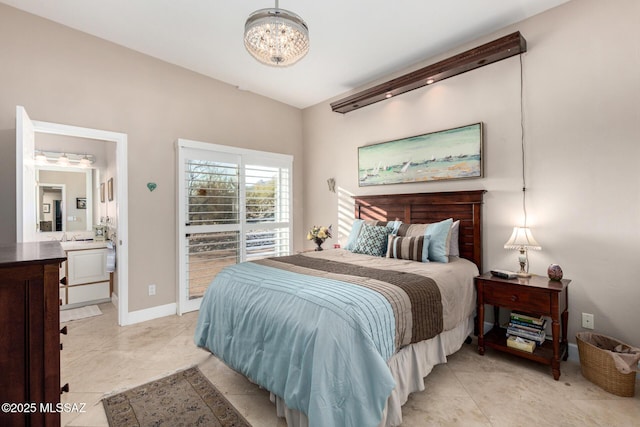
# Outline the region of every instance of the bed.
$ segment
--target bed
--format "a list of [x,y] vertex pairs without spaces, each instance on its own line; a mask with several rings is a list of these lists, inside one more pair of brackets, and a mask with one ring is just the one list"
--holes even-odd
[[[355,217],[362,230],[350,234],[349,248],[306,253],[238,264],[220,272],[209,287],[202,302],[195,335],[196,344],[208,350],[253,382],[270,391],[279,416],[285,417],[290,427],[373,426],[394,426],[402,423],[401,407],[412,392],[424,389],[424,379],[436,364],[446,363],[446,357],[459,349],[473,330],[476,298],[473,278],[482,270],[481,211],[484,190],[455,192],[368,196],[355,197]],[[447,230],[446,262],[426,262],[433,244],[419,239],[438,239],[436,229]],[[368,244],[374,240],[368,233],[384,234],[384,228],[395,238],[384,237],[384,257],[369,254]],[[451,255],[451,231],[456,220],[458,232],[456,256]]]

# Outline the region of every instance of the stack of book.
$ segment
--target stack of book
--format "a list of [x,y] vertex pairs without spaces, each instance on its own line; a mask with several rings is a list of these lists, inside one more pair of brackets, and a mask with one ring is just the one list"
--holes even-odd
[[[512,339],[507,339],[507,345],[511,347],[518,348],[532,353],[536,346],[542,344],[546,337],[545,329],[546,323],[546,319],[542,316],[538,317],[512,311],[510,317],[510,321],[507,328],[507,337]],[[525,346],[516,344],[522,344],[524,341]],[[516,341],[515,338],[521,338]],[[535,345],[526,342],[529,341]]]

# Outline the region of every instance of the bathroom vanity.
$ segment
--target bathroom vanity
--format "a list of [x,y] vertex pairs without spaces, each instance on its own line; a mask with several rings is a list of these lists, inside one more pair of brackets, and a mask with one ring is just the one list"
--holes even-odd
[[110,301],[113,286],[112,273],[108,272],[106,267],[107,261],[107,242],[101,241],[69,241],[60,243],[67,256],[67,261],[62,264],[60,275],[63,279],[60,285],[60,296],[63,308],[71,308]]

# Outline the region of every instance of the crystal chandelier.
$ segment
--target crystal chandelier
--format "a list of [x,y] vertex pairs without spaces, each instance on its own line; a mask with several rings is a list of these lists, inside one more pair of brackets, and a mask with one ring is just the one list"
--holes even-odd
[[249,16],[245,24],[244,42],[246,48],[252,56],[262,63],[272,66],[288,66],[294,64],[307,54],[309,47],[309,37],[308,28],[303,19],[294,13],[279,8],[279,1],[275,0],[275,8],[260,9],[254,12]]

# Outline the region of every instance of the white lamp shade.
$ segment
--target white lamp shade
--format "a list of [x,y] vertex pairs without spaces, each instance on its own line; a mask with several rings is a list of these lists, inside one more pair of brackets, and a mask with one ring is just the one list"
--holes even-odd
[[58,165],[65,166],[69,165],[69,157],[65,154],[64,153],[58,158],[57,163]]
[[538,243],[533,237],[530,229],[523,227],[514,227],[513,231],[511,236],[504,246],[505,249],[518,249],[525,248],[533,250],[541,250],[541,247]]

